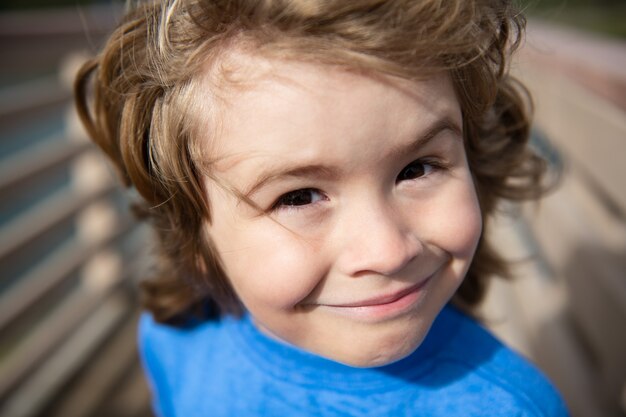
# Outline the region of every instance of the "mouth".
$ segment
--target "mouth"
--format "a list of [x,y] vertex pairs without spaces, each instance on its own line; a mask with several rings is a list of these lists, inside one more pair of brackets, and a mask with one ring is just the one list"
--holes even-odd
[[427,284],[431,281],[432,275],[416,284],[393,293],[353,302],[337,304],[320,304],[319,307],[344,315],[359,319],[374,320],[390,318],[400,315],[412,310],[423,299]]
[[365,300],[349,303],[333,305],[336,307],[352,308],[355,307],[365,307],[382,305],[391,304],[416,291],[423,287],[428,279],[419,283],[407,288],[388,295],[385,295]]

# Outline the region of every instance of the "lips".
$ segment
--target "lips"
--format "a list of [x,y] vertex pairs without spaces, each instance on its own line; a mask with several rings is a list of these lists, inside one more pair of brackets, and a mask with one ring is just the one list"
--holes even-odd
[[358,321],[372,322],[376,322],[402,316],[420,306],[424,300],[426,295],[426,286],[430,282],[434,275],[432,275],[416,284],[387,294],[346,303],[317,304],[317,307]]
[[364,300],[353,302],[338,304],[332,304],[332,307],[346,308],[363,307],[376,306],[394,303],[395,302],[409,294],[420,289],[424,286],[428,279],[426,279],[419,283],[404,289],[395,292],[387,295],[379,296]]

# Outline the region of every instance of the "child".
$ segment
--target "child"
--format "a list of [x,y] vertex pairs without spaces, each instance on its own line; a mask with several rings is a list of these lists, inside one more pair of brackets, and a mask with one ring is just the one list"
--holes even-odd
[[154,407],[158,416],[476,416],[481,415],[565,416],[566,410],[554,390],[539,372],[493,338],[468,315],[480,301],[489,275],[506,273],[504,264],[484,238],[484,222],[501,199],[517,200],[538,195],[544,163],[527,148],[529,121],[522,88],[505,73],[509,56],[520,40],[525,20],[504,1],[372,0],[346,1],[298,0],[172,0],[141,2],[128,13],[99,56],[82,67],[76,83],[78,109],[90,135],[117,166],[125,183],[137,189],[144,202],[138,211],[153,224],[160,246],[156,275],[142,286],[147,310],[140,324],[141,353],[154,396]]

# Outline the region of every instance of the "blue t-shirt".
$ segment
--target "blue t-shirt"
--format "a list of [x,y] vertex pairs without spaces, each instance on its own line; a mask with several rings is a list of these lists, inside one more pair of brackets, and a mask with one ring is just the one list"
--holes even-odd
[[410,356],[392,364],[374,368],[354,368],[315,355],[268,337],[256,329],[249,316],[239,319],[225,318],[182,328],[171,327],[155,323],[149,315],[143,315],[140,324],[140,347],[142,359],[153,391],[153,407],[159,417],[280,416],[433,416],[568,416],[565,407],[556,391],[543,375],[525,360],[503,345],[473,320],[449,305],[438,316],[422,345]]

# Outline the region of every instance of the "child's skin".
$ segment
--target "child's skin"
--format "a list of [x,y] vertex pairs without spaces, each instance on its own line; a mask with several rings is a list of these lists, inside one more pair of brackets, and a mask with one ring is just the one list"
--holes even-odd
[[[356,367],[382,366],[405,357],[418,347],[434,320],[463,280],[472,259],[481,231],[481,216],[463,145],[462,114],[450,80],[444,75],[414,82],[378,75],[365,75],[335,67],[250,56],[243,60],[246,79],[253,80],[245,86],[227,87],[219,111],[219,134],[207,146],[211,159],[217,160],[213,175],[246,195],[266,213],[261,213],[209,179],[205,180],[213,219],[207,227],[232,285],[260,329],[270,335],[317,354]],[[207,81],[205,100],[211,97]]]

